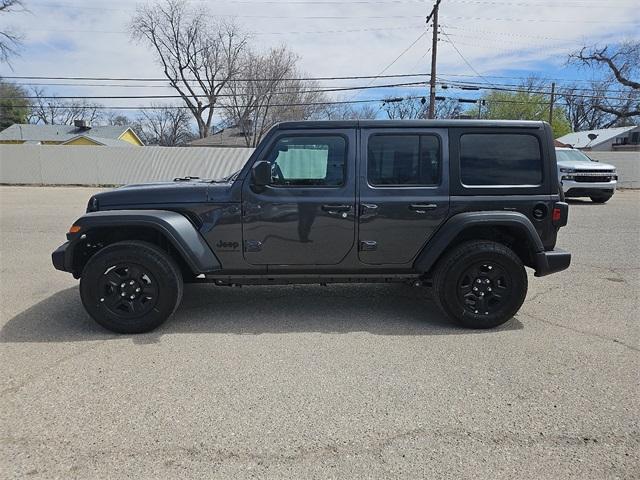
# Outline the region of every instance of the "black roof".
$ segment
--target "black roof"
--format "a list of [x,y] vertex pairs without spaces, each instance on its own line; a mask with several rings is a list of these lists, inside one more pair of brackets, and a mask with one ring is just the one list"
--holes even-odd
[[466,128],[470,127],[481,128],[503,127],[524,128],[539,128],[543,126],[545,122],[537,121],[511,120],[348,120],[344,121],[338,120],[329,120],[325,121],[301,121],[283,122],[274,126],[275,129],[311,129],[334,128],[439,128],[453,127]]

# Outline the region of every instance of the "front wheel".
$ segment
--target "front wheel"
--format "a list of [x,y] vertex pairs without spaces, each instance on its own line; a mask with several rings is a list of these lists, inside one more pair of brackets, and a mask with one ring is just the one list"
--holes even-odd
[[118,333],[143,333],[154,329],[163,323],[176,309],[182,297],[183,281],[179,268],[172,258],[153,244],[139,241],[125,241],[109,245],[91,257],[83,270],[80,282],[80,293],[84,307],[94,320],[105,328]]
[[592,201],[594,203],[604,204],[605,203],[612,198],[613,194],[606,194],[608,195],[594,196],[589,197]]
[[445,314],[465,327],[483,329],[495,327],[504,323],[514,316],[523,304],[527,293],[528,283],[526,272],[522,261],[511,249],[500,243],[489,241],[471,241],[459,245],[446,254],[437,264],[433,278],[434,296],[437,304]]

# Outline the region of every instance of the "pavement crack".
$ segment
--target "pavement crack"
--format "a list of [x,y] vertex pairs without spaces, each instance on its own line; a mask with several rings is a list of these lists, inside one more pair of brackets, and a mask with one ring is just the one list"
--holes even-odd
[[540,322],[567,330],[587,336],[597,338],[615,343],[640,353],[640,348],[629,344],[619,339],[596,333],[582,330],[547,320],[541,318],[530,313],[522,312],[522,314]]

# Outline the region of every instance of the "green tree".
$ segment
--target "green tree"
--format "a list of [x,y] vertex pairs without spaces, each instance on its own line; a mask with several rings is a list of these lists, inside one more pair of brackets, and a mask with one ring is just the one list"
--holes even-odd
[[[549,115],[550,99],[548,95],[539,92],[548,90],[547,88],[533,87],[516,92],[493,91],[482,97],[485,102],[481,117],[487,119],[496,119],[549,121]],[[565,109],[557,104],[554,107],[552,124],[555,139],[572,131]],[[476,110],[468,114],[478,114]]]
[[26,98],[29,94],[21,87],[12,83],[0,80],[0,131],[15,123],[26,123],[30,112],[30,101]]

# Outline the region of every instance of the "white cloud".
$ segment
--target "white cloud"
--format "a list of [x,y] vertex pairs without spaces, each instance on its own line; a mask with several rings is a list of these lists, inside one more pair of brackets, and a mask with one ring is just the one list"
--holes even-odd
[[[624,0],[605,2],[589,0],[568,0],[564,2],[548,0],[442,0],[441,21],[448,36],[442,35],[439,45],[439,73],[474,74],[447,41],[452,40],[474,68],[484,74],[498,74],[506,70],[530,70],[544,76],[544,71],[560,68],[569,52],[586,44],[620,41],[627,38],[640,36],[640,10],[636,1]],[[302,57],[301,67],[311,76],[373,75],[379,72],[420,35],[432,3],[406,0],[347,0],[323,4],[318,1],[305,2],[279,2],[193,1],[194,5],[206,5],[214,14],[235,16],[247,31],[255,32],[254,43],[263,48],[285,43]],[[136,3],[125,1],[60,1],[30,0],[27,5],[31,12],[15,14],[9,22],[24,31],[27,49],[13,63],[15,75],[140,77],[161,77],[161,72],[150,49],[143,45],[131,43],[125,30]],[[422,58],[431,43],[430,32],[399,60],[387,73],[405,73],[411,71],[429,71],[429,56]],[[107,94],[159,93],[159,89],[111,87]],[[86,88],[80,92],[88,94],[106,93],[106,89]],[[0,74],[11,75],[4,65]],[[295,17],[342,17],[333,19]],[[291,32],[328,32],[336,32],[319,34]],[[348,33],[342,30],[369,30]],[[77,88],[67,93],[79,94]]]

